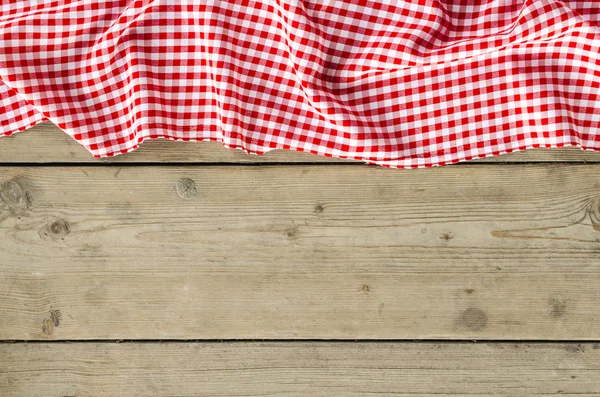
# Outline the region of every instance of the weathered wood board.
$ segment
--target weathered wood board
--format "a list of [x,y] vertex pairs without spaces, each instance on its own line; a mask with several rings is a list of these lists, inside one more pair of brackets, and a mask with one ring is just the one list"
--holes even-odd
[[589,165],[480,165],[404,171],[364,166],[246,166],[0,167],[1,202],[0,218],[0,340],[147,339],[486,339],[589,340],[600,338],[600,167]]
[[303,396],[482,396],[600,396],[600,344],[460,343],[218,343],[130,343],[114,344],[100,343],[6,344],[0,346],[0,386],[0,394],[5,397],[88,396],[278,396],[284,397]]
[[[179,142],[159,140],[145,142],[133,153],[102,159],[96,159],[84,148],[55,126],[49,123],[43,123],[31,129],[8,137],[0,138],[0,163],[88,163],[92,164],[149,162],[172,163],[292,163],[297,162],[362,164],[357,161],[336,159],[292,151],[275,150],[261,156],[249,155],[240,150],[225,149],[219,142]],[[589,151],[583,151],[577,148],[563,148],[559,149],[535,149],[474,161],[475,163],[534,162],[570,162],[585,163],[600,162],[600,153]]]

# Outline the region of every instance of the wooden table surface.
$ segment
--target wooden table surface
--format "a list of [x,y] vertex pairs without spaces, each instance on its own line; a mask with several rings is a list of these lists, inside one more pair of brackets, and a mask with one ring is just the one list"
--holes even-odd
[[0,141],[0,396],[88,397],[95,396],[525,396],[537,395],[600,396],[600,154],[573,149],[539,149],[433,169],[398,170],[286,151],[257,156],[224,148],[218,143],[145,142],[136,152],[100,161],[51,124],[43,124]]

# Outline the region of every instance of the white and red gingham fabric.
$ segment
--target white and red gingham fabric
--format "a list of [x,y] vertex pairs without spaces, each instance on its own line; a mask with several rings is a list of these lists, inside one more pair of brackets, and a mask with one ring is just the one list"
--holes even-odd
[[430,167],[537,147],[573,146],[600,151],[600,1],[516,0],[271,0],[249,1],[217,0],[162,0],[110,1],[0,0],[0,135],[9,135],[49,119],[98,158],[134,151],[146,139],[220,141],[224,146],[259,154],[278,148],[359,160],[388,167]]

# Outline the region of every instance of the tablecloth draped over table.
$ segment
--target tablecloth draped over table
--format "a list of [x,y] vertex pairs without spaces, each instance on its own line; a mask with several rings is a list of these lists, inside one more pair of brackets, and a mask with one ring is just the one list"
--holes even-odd
[[98,158],[134,151],[146,139],[220,141],[224,146],[258,154],[280,148],[359,160],[388,167],[428,167],[537,147],[575,146],[600,151],[600,1],[516,0],[343,0],[272,0],[250,1],[214,0],[100,1],[0,0],[0,135],[10,135],[49,119]]

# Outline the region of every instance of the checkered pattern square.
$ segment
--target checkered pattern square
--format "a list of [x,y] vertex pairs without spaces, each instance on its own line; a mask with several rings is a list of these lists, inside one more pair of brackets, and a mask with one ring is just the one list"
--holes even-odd
[[259,155],[278,148],[358,160],[387,167],[408,168],[437,166],[537,147],[573,146],[600,151],[600,1],[517,0],[246,0],[116,0],[110,1],[0,0],[0,135],[10,135],[49,119],[98,158],[131,152],[147,139],[217,141],[228,147]]

